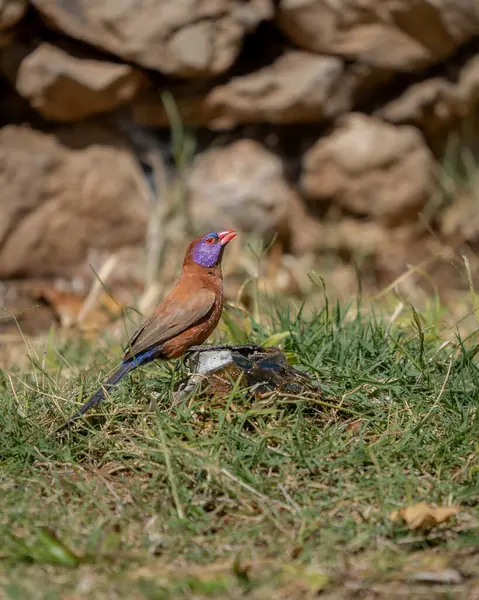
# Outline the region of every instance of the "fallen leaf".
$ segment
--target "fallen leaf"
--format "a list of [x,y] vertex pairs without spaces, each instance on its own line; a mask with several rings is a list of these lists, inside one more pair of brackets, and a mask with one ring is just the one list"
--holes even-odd
[[390,514],[390,520],[395,521],[402,519],[411,530],[422,529],[429,529],[438,525],[448,520],[459,512],[461,506],[435,507],[425,502],[421,502],[401,509]]
[[83,297],[76,293],[60,291],[54,287],[45,285],[35,290],[35,296],[47,304],[53,311],[59,322],[62,327],[70,327],[74,325],[76,318],[83,304]]
[[100,294],[95,303],[82,317],[81,323],[79,319],[84,307],[85,297],[80,293],[60,291],[51,286],[44,286],[35,290],[35,296],[48,304],[55,314],[62,328],[77,327],[85,332],[98,332],[119,317],[122,309],[121,305],[108,294],[104,292]]
[[363,423],[363,419],[356,419],[356,420],[350,423],[345,427],[348,432],[355,433],[360,429]]

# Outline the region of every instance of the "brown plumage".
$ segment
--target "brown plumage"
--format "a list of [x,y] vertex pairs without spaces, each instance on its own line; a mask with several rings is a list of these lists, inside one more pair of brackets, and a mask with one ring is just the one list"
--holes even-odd
[[174,288],[149,318],[143,323],[130,340],[124,354],[122,364],[102,387],[79,410],[60,430],[67,426],[91,407],[101,402],[104,397],[104,391],[117,383],[129,372],[139,366],[157,359],[174,359],[184,354],[189,347],[202,344],[211,334],[219,323],[223,307],[223,280],[221,265],[224,248],[237,234],[233,231],[229,230],[222,232],[216,232],[196,238],[188,245],[181,274]]

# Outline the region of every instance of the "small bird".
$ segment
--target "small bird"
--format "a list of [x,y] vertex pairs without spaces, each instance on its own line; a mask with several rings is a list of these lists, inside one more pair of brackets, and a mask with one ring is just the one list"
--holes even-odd
[[220,319],[223,307],[223,280],[221,264],[225,247],[238,234],[232,230],[213,232],[194,239],[187,248],[181,274],[174,288],[150,317],[146,319],[129,341],[120,366],[100,389],[63,425],[57,431],[63,430],[92,407],[100,403],[105,398],[105,392],[120,381],[123,377],[136,368],[157,359],[165,360],[178,358],[192,346],[200,345],[209,337],[216,327]]

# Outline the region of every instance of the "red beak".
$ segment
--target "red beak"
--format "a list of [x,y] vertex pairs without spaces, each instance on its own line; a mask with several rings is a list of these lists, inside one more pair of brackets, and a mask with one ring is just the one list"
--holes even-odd
[[221,245],[226,246],[235,236],[236,238],[237,234],[234,230],[226,230],[228,231],[218,232],[218,234],[217,234]]

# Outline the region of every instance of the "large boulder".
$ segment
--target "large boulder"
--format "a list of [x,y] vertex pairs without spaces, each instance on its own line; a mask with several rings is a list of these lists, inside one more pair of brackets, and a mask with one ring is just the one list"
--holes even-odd
[[22,18],[26,11],[27,5],[27,0],[0,0],[0,31],[2,31],[13,26]]
[[111,0],[70,0],[62,2],[55,0],[31,0],[33,4],[49,23],[66,34],[145,67],[171,75],[185,77],[206,77],[221,73],[231,66],[240,52],[244,34],[254,29],[259,22],[272,16],[273,8],[270,0],[252,0],[248,2],[237,0],[146,0],[142,2]]
[[0,62],[2,69],[12,82],[18,93],[27,100],[45,118],[65,122],[77,120],[90,116],[110,111],[132,99],[139,87],[142,80],[142,74],[130,65],[76,56],[48,43],[42,43],[30,52],[23,52],[21,47],[12,46],[9,50],[5,51]]
[[435,188],[435,165],[433,157],[418,130],[409,126],[395,127],[360,113],[351,113],[338,120],[332,133],[318,140],[303,158],[303,172],[301,178],[301,190],[313,202],[331,203],[357,215],[370,216],[388,225],[395,225],[407,221],[414,221],[431,196]]
[[318,52],[333,54],[378,67],[401,71],[415,71],[439,62],[454,52],[457,48],[479,34],[479,3],[469,0],[385,0],[378,2],[374,0],[278,0],[277,19],[283,32],[301,47]]
[[219,227],[239,229],[244,232],[257,232],[267,237],[276,234],[296,251],[302,252],[316,245],[315,223],[307,214],[296,192],[290,187],[285,179],[282,162],[278,157],[253,140],[243,139],[224,147],[212,149],[198,156],[193,165],[188,181],[188,197],[190,213],[196,227],[201,230],[214,230]]
[[363,89],[374,87],[381,78],[371,69],[355,65],[345,66],[344,61],[336,57],[318,55],[297,50],[289,50],[270,65],[260,70],[241,77],[234,78],[226,84],[213,89],[206,102],[222,122],[229,126],[244,123],[258,123],[263,122],[279,124],[289,123],[312,122],[318,123],[332,119],[352,109]]
[[[248,74],[234,77],[226,83],[193,92],[179,89],[175,97],[182,120],[187,124],[204,125],[217,129],[231,128],[239,124],[261,123],[286,124],[309,122],[318,123],[332,119],[352,109],[365,90],[369,93],[387,76],[370,67],[362,65],[345,65],[341,58],[319,55],[298,50],[287,50],[269,65]],[[155,126],[168,126],[168,116],[157,93],[146,93],[135,103],[134,110],[135,119],[140,123]]]
[[452,78],[447,71],[442,75],[427,78],[408,87],[400,94],[376,110],[374,114],[379,117],[394,124],[412,124],[418,127],[428,136],[433,136],[444,131],[454,123],[465,119],[474,112],[479,104],[479,56],[475,55],[463,63]]
[[103,139],[94,129],[90,134],[85,128],[58,136],[45,134],[25,126],[8,126],[0,129],[0,278],[34,276],[70,275],[83,265],[92,250],[106,251],[140,243],[144,238],[148,216],[148,211],[134,158],[118,138],[106,134]]
[[471,178],[468,189],[456,190],[453,202],[446,206],[440,215],[438,221],[440,231],[444,239],[448,241],[450,245],[457,247],[467,244],[477,252],[479,240],[479,212],[477,209],[479,198],[479,178],[477,175]]

